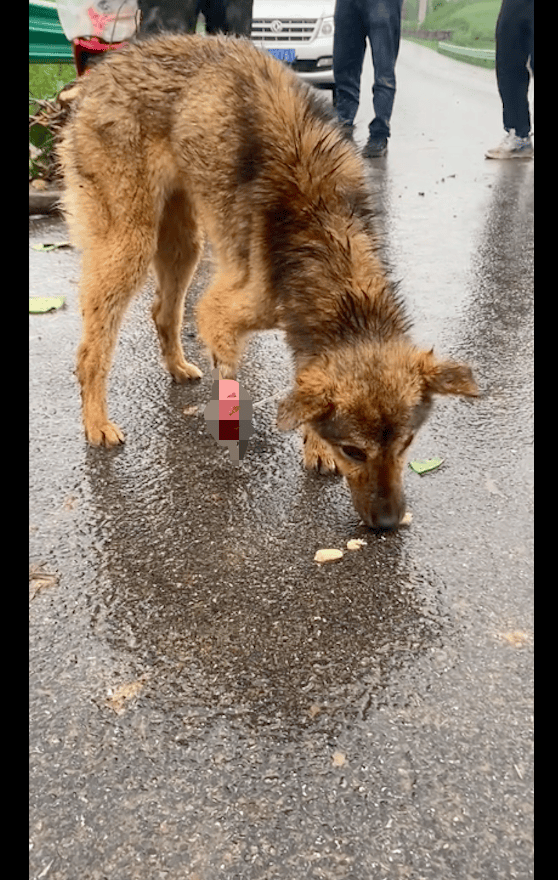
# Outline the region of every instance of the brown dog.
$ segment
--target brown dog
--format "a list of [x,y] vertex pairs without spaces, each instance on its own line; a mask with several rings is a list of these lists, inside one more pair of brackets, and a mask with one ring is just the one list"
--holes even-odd
[[404,453],[430,408],[433,394],[477,395],[469,367],[437,360],[432,353],[418,350],[408,338],[408,321],[381,264],[372,227],[364,165],[353,147],[333,124],[318,98],[278,61],[244,41],[219,37],[163,36],[132,45],[99,64],[82,85],[76,111],[65,132],[60,154],[66,180],[65,206],[73,238],[83,247],[83,271],[80,290],[84,324],[76,371],[81,384],[85,430],[89,443],[111,446],[123,442],[121,430],[107,419],[106,382],[120,321],[133,294],[143,284],[152,263],[158,283],[153,312],[166,367],[180,383],[201,376],[199,369],[185,360],[181,342],[181,322],[185,294],[201,254],[204,231],[210,239],[217,264],[214,281],[197,306],[198,329],[223,377],[234,377],[248,333],[281,327],[294,353],[296,387],[279,405],[278,424],[283,430],[303,426],[306,467],[340,472],[347,478],[358,513],[370,527],[395,527],[405,511],[402,484]]

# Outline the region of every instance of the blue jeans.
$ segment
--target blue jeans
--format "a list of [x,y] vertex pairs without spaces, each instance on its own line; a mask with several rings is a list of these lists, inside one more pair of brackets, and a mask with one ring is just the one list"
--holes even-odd
[[333,57],[333,66],[337,97],[336,110],[341,122],[352,125],[359,106],[361,76],[367,36],[370,42],[374,69],[373,102],[375,117],[369,126],[370,137],[387,138],[390,134],[390,122],[395,95],[395,65],[399,49],[400,37],[402,0],[337,0],[335,11],[335,22]]
[[528,98],[528,90],[530,79],[527,63],[528,59],[534,73],[534,0],[503,0],[496,27],[496,76],[503,107],[503,121],[505,130],[515,129],[516,136],[524,138],[530,135],[531,126]]

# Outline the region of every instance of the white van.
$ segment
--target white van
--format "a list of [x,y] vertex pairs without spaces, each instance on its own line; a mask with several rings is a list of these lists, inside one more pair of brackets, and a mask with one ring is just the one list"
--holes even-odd
[[333,60],[333,41],[335,0],[254,0],[253,9],[251,38],[256,45],[267,50],[287,64],[305,80],[319,88],[331,89],[334,93]]

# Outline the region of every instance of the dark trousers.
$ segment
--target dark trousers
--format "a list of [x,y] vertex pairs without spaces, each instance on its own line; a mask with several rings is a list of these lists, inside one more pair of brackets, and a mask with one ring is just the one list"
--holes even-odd
[[503,106],[503,117],[504,127],[507,131],[514,129],[517,137],[526,137],[530,134],[531,124],[528,101],[529,73],[526,65],[529,59],[531,69],[534,73],[534,0],[503,0],[496,27],[496,72],[498,87]]
[[367,37],[370,43],[374,70],[373,103],[375,117],[369,126],[370,136],[375,137],[389,137],[391,117],[395,95],[395,65],[400,45],[401,14],[402,0],[336,0],[333,63],[336,92],[336,108],[340,121],[352,125],[359,106],[361,76]]
[[189,33],[194,32],[198,16],[201,11],[206,19],[206,31],[211,34],[220,32],[250,37],[252,14],[252,0],[138,0],[138,6],[141,14],[140,36],[148,36],[165,31]]

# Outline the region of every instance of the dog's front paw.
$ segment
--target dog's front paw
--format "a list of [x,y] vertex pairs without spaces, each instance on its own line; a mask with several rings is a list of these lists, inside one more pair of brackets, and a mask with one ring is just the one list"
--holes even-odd
[[180,360],[168,365],[169,370],[175,382],[180,384],[184,384],[196,379],[200,379],[203,375],[197,366],[184,360]]
[[330,448],[324,442],[315,431],[307,427],[303,427],[303,458],[305,467],[311,470],[315,470],[319,473],[324,474],[335,474],[339,473],[336,463]]
[[111,447],[120,445],[124,443],[124,435],[117,425],[109,421],[99,424],[85,424],[85,430],[86,438],[89,444],[93,446],[100,446]]

